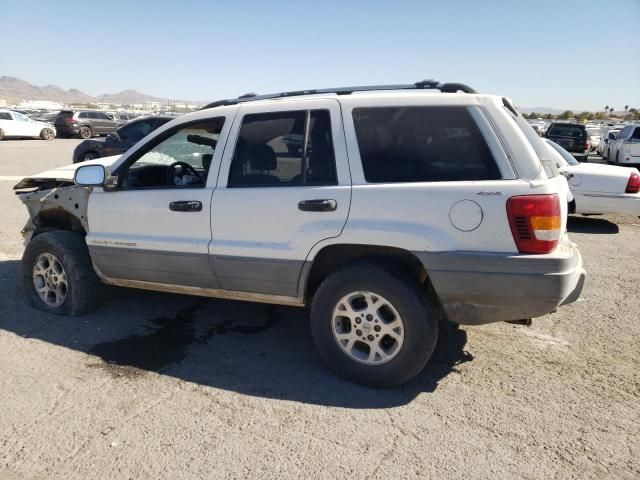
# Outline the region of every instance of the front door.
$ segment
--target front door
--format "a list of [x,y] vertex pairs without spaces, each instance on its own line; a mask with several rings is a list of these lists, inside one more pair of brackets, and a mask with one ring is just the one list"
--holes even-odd
[[134,286],[144,286],[144,282],[153,282],[152,288],[157,288],[159,284],[207,288],[217,288],[218,284],[211,269],[208,254],[208,246],[211,240],[210,213],[211,200],[218,170],[210,165],[219,165],[222,149],[217,149],[217,141],[226,126],[226,117],[220,116],[177,126],[159,134],[146,145],[131,155],[116,171],[120,185],[116,191],[94,190],[90,196],[88,212],[89,232],[87,240],[93,261],[100,272],[109,279],[135,281]]
[[284,297],[297,297],[300,273],[310,251],[320,241],[340,234],[346,222],[349,209],[351,185],[339,102],[326,100],[305,100],[298,109],[292,109],[291,103],[285,106],[263,105],[248,103],[240,107],[227,142],[217,187],[214,192],[211,222],[213,237],[210,249],[216,274],[224,289]]

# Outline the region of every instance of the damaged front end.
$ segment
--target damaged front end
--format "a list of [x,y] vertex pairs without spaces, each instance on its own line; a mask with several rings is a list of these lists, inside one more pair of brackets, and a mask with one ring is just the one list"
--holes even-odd
[[37,234],[45,231],[57,229],[76,231],[83,233],[88,232],[87,215],[87,207],[90,188],[77,186],[74,182],[66,179],[44,178],[29,177],[24,179],[14,186],[13,189],[29,211],[29,219],[21,232],[25,245]]

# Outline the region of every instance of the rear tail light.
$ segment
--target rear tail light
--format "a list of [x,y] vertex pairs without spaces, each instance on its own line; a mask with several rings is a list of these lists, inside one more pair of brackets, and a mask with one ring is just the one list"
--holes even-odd
[[561,213],[559,196],[555,194],[548,195],[530,195],[510,197],[507,203],[507,211],[511,229],[519,253],[542,254],[550,253],[556,248],[561,236]]
[[625,193],[629,193],[633,194],[638,193],[640,192],[640,175],[636,172],[632,172],[631,176],[630,177],[626,188]]
[[65,117],[64,119],[65,123],[75,123],[75,119],[72,117]]
[[587,140],[584,145],[584,150],[589,150],[590,148],[590,142]]

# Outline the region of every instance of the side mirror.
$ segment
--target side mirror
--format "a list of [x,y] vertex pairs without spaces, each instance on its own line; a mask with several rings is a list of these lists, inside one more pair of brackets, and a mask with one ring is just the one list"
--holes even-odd
[[609,133],[608,135],[608,139],[611,140],[615,140],[616,136],[614,133]]
[[102,186],[105,181],[105,168],[101,165],[85,165],[78,168],[75,173],[74,180],[75,183],[80,186]]

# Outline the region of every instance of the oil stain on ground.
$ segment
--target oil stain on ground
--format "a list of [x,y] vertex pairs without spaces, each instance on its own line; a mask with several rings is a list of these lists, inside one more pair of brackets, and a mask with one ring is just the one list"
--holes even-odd
[[94,345],[88,352],[101,358],[104,363],[89,365],[93,367],[99,367],[105,369],[114,376],[134,377],[142,374],[146,371],[158,372],[167,366],[180,363],[188,354],[191,346],[206,343],[214,336],[230,333],[246,335],[259,334],[272,327],[279,320],[273,307],[268,307],[262,317],[262,321],[255,325],[244,325],[236,324],[231,320],[226,320],[198,330],[195,325],[197,312],[203,308],[205,302],[201,300],[190,306],[179,310],[172,316],[162,316],[150,319],[152,325],[148,327],[148,332]]

